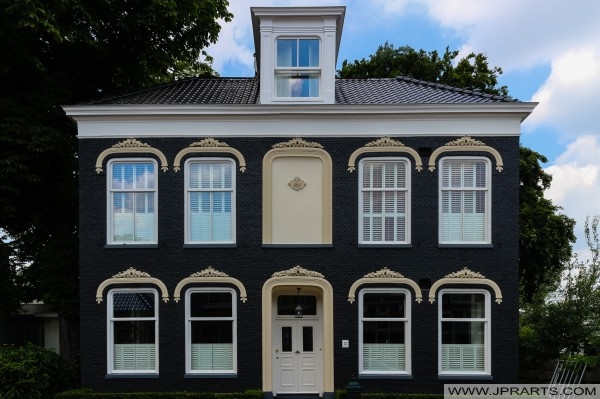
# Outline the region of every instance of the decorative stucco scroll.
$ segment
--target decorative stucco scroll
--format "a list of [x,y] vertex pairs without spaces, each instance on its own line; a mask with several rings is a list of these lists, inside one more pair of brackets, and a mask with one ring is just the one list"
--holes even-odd
[[233,155],[238,159],[239,165],[239,169],[242,173],[246,171],[246,164],[243,155],[237,150],[231,147],[227,144],[211,137],[209,137],[191,144],[179,152],[175,157],[173,167],[175,172],[179,172],[182,158],[186,155],[192,153],[228,153]]
[[288,186],[294,190],[297,191],[301,190],[308,184],[298,176],[297,176],[288,182]]
[[179,303],[181,291],[185,285],[192,283],[227,283],[235,285],[239,289],[240,295],[240,300],[245,304],[247,300],[247,294],[244,285],[238,280],[228,275],[209,266],[205,269],[194,273],[180,281],[177,285],[174,292],[174,301]]
[[501,173],[503,169],[503,161],[501,156],[497,150],[487,145],[481,141],[473,139],[469,136],[464,136],[456,140],[449,142],[445,145],[434,150],[429,159],[429,170],[433,172],[435,169],[436,160],[439,155],[446,152],[466,151],[471,152],[487,152],[494,156],[496,163],[496,170]]
[[435,303],[436,292],[439,287],[446,284],[478,284],[487,285],[494,290],[496,297],[495,301],[500,305],[502,301],[502,294],[498,285],[493,281],[485,278],[481,273],[475,272],[466,267],[465,266],[462,270],[448,274],[443,278],[435,282],[431,287],[429,293],[429,303]]
[[324,148],[321,144],[314,142],[309,142],[301,138],[294,138],[286,142],[278,143],[273,145],[272,148]]
[[406,146],[401,142],[386,136],[368,143],[364,146],[354,151],[351,155],[348,162],[348,171],[353,172],[356,168],[356,161],[357,157],[365,153],[382,152],[404,152],[409,154],[415,159],[415,169],[420,172],[423,168],[422,160],[417,151],[411,148]]
[[155,155],[161,160],[161,170],[165,173],[168,169],[168,163],[164,154],[159,150],[150,146],[149,144],[140,142],[140,141],[134,138],[129,138],[112,146],[112,147],[105,150],[98,156],[95,167],[97,174],[104,172],[102,166],[105,158],[109,155],[123,153],[150,153]]
[[349,291],[348,300],[351,304],[355,302],[356,296],[355,298],[357,288],[364,284],[405,284],[410,286],[415,291],[415,302],[422,303],[422,295],[421,290],[417,283],[410,279],[406,278],[400,273],[393,271],[386,267],[384,267],[378,271],[366,274],[364,277],[354,282]]
[[276,272],[272,274],[272,277],[313,277],[324,278],[323,274],[318,272],[309,270],[298,265],[294,267],[287,270]]
[[160,288],[163,302],[167,303],[169,300],[168,291],[165,285],[161,280],[152,277],[147,273],[139,271],[132,267],[131,267],[124,271],[116,274],[101,283],[97,289],[96,298],[97,303],[101,303],[103,300],[103,293],[105,288],[111,285],[118,284],[154,284]]

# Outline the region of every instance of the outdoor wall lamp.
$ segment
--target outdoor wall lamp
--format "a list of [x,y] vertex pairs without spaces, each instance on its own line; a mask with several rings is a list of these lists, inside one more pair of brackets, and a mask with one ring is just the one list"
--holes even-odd
[[301,288],[297,288],[298,293],[297,296],[297,304],[295,308],[295,318],[303,318],[303,308],[300,303],[300,292]]

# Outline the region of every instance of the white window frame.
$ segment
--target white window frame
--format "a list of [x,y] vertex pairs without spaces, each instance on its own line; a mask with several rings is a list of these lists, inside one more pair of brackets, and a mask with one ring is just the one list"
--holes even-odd
[[[184,239],[186,244],[200,244],[204,245],[219,244],[235,244],[236,240],[236,167],[234,160],[227,158],[205,157],[199,158],[191,158],[185,161],[185,183],[184,187],[185,195],[185,214],[184,229],[185,227]],[[191,192],[231,192],[231,240],[221,240],[191,241],[191,225],[190,196]],[[228,164],[231,172],[231,188],[211,189],[195,189],[192,191],[189,186],[190,177],[189,168],[191,163],[220,164]],[[212,215],[212,206],[211,208],[211,217]]]
[[[411,164],[409,159],[402,157],[368,157],[360,160],[359,164],[358,185],[359,194],[358,208],[359,217],[358,238],[359,244],[372,245],[409,244],[411,241],[411,187]],[[378,241],[364,240],[363,204],[364,198],[364,193],[368,191],[373,192],[377,191],[388,192],[405,192],[405,228],[404,230],[405,240],[401,241],[397,240],[389,241],[384,240]],[[403,162],[406,166],[406,174],[405,179],[406,183],[406,187],[401,189],[397,188],[363,189],[363,183],[364,165],[368,163],[396,163]],[[381,214],[386,214],[384,209]],[[382,230],[385,230],[385,226],[382,226]],[[372,232],[372,226],[370,231]]]
[[[237,375],[237,294],[234,289],[223,287],[197,287],[186,290],[185,303],[185,364],[186,374],[213,375]],[[231,370],[192,370],[192,357],[191,336],[192,322],[197,321],[232,321],[232,360],[233,366]],[[226,292],[231,294],[231,317],[191,317],[191,303],[190,298],[192,293],[207,292],[221,293]]]
[[[321,37],[317,35],[313,36],[279,36],[274,39],[274,60],[273,64],[274,68],[273,83],[273,99],[276,101],[311,101],[320,100],[323,95],[323,41]],[[318,66],[278,66],[278,58],[277,49],[279,40],[296,40],[298,60],[300,56],[299,46],[300,40],[317,40],[319,45],[318,53],[319,61]],[[317,77],[318,81],[318,92],[316,96],[278,96],[278,75],[293,74],[299,75],[304,74]]]
[[[445,244],[471,245],[490,244],[491,242],[492,186],[491,161],[485,157],[452,156],[441,158],[439,166],[439,207],[438,211],[439,217],[439,244]],[[471,192],[476,191],[485,192],[485,200],[484,204],[485,208],[484,221],[484,240],[465,240],[464,237],[465,232],[464,225],[461,229],[463,240],[445,240],[443,233],[444,228],[443,221],[444,216],[443,211],[443,192],[452,191]],[[443,187],[443,179],[445,163],[452,161],[484,161],[486,169],[485,171],[486,187],[482,188],[474,188],[464,187],[451,189]],[[465,213],[461,212],[462,220],[464,223],[464,217]],[[461,206],[464,206],[464,200],[461,200]]]
[[[114,158],[109,161],[107,165],[107,228],[107,244],[130,245],[154,245],[158,243],[158,164],[154,159],[148,158]],[[142,241],[131,240],[133,241],[114,240],[114,210],[113,193],[118,193],[120,192],[143,193],[153,193],[154,209],[154,240]],[[133,164],[148,163],[154,164],[154,189],[113,189],[112,185],[113,173],[113,168],[114,164],[122,164],[125,163]],[[134,238],[135,236],[135,222],[134,224]],[[135,210],[134,217],[135,219]]]
[[[107,374],[159,374],[159,298],[157,290],[152,288],[116,288],[110,290],[107,295]],[[147,369],[137,370],[116,370],[114,367],[115,354],[114,353],[115,346],[114,341],[114,321],[154,321],[155,335],[155,368],[152,370]],[[155,313],[154,317],[126,318],[114,318],[113,297],[115,293],[152,293],[154,296],[154,305]]]
[[[363,376],[372,375],[412,375],[411,344],[411,294],[409,290],[402,288],[365,288],[360,291],[359,298],[359,322],[358,320],[359,328],[359,346],[358,350],[359,354],[359,362],[358,367],[359,371],[359,375]],[[366,321],[380,321],[382,320],[396,322],[405,322],[404,334],[405,364],[405,370],[392,370],[388,371],[382,370],[365,370],[363,364],[363,323]],[[404,303],[405,309],[404,313],[406,317],[400,318],[364,318],[363,299],[365,293],[400,293],[406,296]]]
[[[489,291],[482,289],[456,289],[441,289],[438,295],[438,372],[440,376],[446,376],[453,375],[457,376],[472,375],[488,376],[491,375],[491,299]],[[442,370],[442,354],[443,350],[442,343],[442,322],[472,322],[484,322],[484,371],[472,371]],[[443,294],[483,294],[485,299],[485,308],[484,306],[485,316],[482,318],[443,318]]]

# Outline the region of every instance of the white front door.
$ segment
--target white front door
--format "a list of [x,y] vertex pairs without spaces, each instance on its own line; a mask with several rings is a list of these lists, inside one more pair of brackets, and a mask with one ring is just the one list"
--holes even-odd
[[322,355],[321,338],[317,320],[303,319],[289,319],[285,320],[275,320],[274,325],[273,343],[274,389],[275,393],[321,393],[322,377],[321,369]]

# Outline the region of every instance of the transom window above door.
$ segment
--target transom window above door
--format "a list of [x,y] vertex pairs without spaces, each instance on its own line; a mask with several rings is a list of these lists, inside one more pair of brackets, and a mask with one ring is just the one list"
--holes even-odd
[[309,295],[280,295],[277,299],[277,316],[293,316],[295,313],[295,309],[298,304],[302,307],[304,316],[315,316],[317,313],[317,300],[315,296]]
[[321,64],[320,61],[320,40],[315,38],[282,38],[276,40],[276,59],[275,76],[276,96],[280,98],[315,97],[320,97]]

